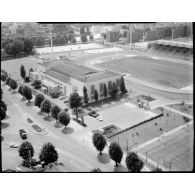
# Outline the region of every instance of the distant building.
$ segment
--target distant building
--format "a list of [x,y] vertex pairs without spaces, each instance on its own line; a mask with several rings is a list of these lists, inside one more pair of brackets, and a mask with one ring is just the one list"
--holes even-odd
[[117,31],[108,31],[106,37],[107,41],[110,42],[118,42],[119,40],[119,33],[121,32]]
[[115,82],[119,90],[120,88],[120,79],[121,75],[120,74],[109,71],[98,71],[84,66],[78,65],[74,61],[66,60],[55,60],[46,63],[47,68],[45,72],[40,72],[39,75],[40,78],[45,87],[47,88],[49,93],[51,93],[57,87],[58,89],[63,95],[68,96],[74,91],[78,92],[80,96],[83,96],[83,87],[85,86],[87,89],[88,94],[89,98],[89,102],[91,102],[95,101],[94,96],[95,91],[96,89],[99,95],[99,99],[104,99],[104,82],[106,85],[108,90],[108,83],[111,82],[111,83]]

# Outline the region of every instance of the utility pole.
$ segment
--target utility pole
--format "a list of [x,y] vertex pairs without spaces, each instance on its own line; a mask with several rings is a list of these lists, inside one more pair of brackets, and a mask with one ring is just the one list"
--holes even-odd
[[132,24],[130,24],[129,27],[129,32],[130,44],[130,48],[132,51]]
[[52,38],[51,27],[50,27],[49,31],[50,29],[50,39],[52,51],[52,60],[54,60],[53,51],[53,42]]

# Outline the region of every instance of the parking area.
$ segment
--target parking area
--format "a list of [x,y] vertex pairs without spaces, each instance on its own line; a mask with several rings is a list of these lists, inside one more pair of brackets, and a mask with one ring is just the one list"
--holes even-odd
[[103,121],[99,121],[95,118],[91,119],[93,117],[89,116],[85,116],[85,123],[88,124],[88,128],[93,127],[93,129],[99,129],[103,127],[111,124],[115,124],[116,125],[122,129],[127,128],[138,123],[151,118],[152,117],[156,116],[157,114],[150,111],[147,111],[143,109],[138,108],[136,105],[129,102],[128,102],[108,108],[98,112],[103,119]]

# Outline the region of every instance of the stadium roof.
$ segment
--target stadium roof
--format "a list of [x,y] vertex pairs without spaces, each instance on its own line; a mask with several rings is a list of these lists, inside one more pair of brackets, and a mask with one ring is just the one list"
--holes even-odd
[[168,45],[173,46],[184,47],[189,48],[193,48],[193,43],[191,42],[184,42],[176,40],[156,40],[158,41],[154,41],[154,43]]

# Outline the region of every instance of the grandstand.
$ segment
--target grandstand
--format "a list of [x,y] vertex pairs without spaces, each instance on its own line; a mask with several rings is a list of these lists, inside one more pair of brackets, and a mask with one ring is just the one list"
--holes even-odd
[[178,38],[180,39],[166,40],[158,40],[154,41],[151,43],[151,47],[150,51],[155,52],[157,52],[161,54],[171,55],[172,56],[182,58],[189,60],[191,60],[193,57],[193,44],[192,39],[186,38]]

